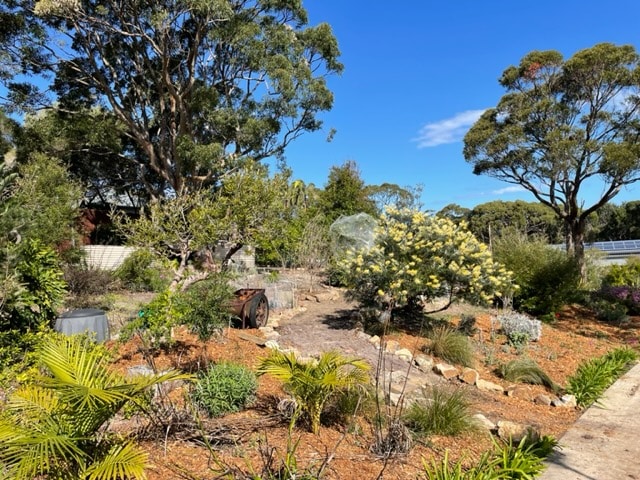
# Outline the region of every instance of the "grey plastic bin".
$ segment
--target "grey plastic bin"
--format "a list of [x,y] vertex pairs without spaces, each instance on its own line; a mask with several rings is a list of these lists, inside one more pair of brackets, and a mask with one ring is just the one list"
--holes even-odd
[[107,316],[104,311],[97,309],[79,309],[66,312],[57,318],[54,329],[58,332],[68,335],[87,333],[94,336],[96,342],[103,342],[109,339],[109,329]]

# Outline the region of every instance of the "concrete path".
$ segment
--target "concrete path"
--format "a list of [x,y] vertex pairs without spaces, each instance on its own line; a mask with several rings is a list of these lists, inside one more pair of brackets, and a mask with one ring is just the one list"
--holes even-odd
[[600,405],[591,406],[558,442],[562,448],[547,459],[547,468],[537,479],[546,480],[640,480],[640,364],[637,364],[605,392]]

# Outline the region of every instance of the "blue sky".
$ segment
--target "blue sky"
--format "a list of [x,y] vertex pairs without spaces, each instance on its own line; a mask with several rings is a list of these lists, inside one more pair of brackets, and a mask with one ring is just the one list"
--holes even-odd
[[[363,179],[367,184],[394,183],[402,186],[422,184],[424,209],[437,210],[452,202],[467,207],[494,200],[535,200],[528,192],[514,192],[512,185],[483,176],[476,176],[462,155],[462,137],[480,111],[495,105],[504,93],[497,80],[505,68],[518,62],[531,50],[560,50],[567,58],[577,51],[604,42],[633,45],[640,50],[640,2],[633,0],[594,1],[586,0],[521,2],[457,0],[444,1],[408,0],[402,2],[351,0],[305,0],[311,23],[328,22],[339,42],[345,69],[341,76],[331,78],[329,84],[335,96],[334,110],[323,115],[324,130],[301,137],[286,152],[287,162],[294,172],[294,177],[323,187],[331,167],[353,159],[358,165]],[[640,199],[639,183],[620,193],[615,202]],[[330,128],[338,130],[332,142],[325,141]]]

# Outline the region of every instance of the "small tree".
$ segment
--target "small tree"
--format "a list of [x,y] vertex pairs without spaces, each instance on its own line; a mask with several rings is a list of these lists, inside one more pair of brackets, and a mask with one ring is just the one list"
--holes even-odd
[[[607,42],[578,52],[566,61],[558,51],[534,51],[526,55],[517,66],[506,68],[499,82],[507,91],[496,107],[487,110],[465,136],[464,157],[473,165],[475,174],[484,174],[521,186],[533,194],[536,199],[551,209],[563,223],[567,251],[574,254],[584,279],[586,272],[584,257],[584,239],[589,216],[611,201],[624,186],[640,180],[640,96],[640,57],[632,45],[617,46]],[[581,196],[590,184],[601,193],[588,205]]]
[[431,216],[415,210],[388,208],[381,217],[375,232],[375,244],[372,248],[347,252],[346,258],[342,261],[351,295],[363,303],[378,305],[385,303],[389,309],[410,304],[418,304],[442,296],[447,298],[446,304],[437,311],[445,309],[456,299],[485,302],[491,300],[494,295],[505,295],[514,288],[510,273],[493,261],[489,249],[467,231],[464,222],[457,225],[449,219]]

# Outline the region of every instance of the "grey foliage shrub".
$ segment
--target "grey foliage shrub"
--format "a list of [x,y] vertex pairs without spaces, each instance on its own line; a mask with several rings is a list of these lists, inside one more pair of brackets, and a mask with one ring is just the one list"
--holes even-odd
[[529,341],[537,341],[541,338],[542,325],[541,321],[517,312],[509,312],[498,315],[496,318],[499,322],[504,333],[511,343],[522,343],[522,339],[525,334]]
[[257,381],[255,373],[241,365],[230,363],[221,363],[212,365],[204,372],[199,375],[197,382],[191,394],[192,399],[196,405],[204,410],[212,417],[217,417],[242,410],[248,406],[254,401],[257,388]]

